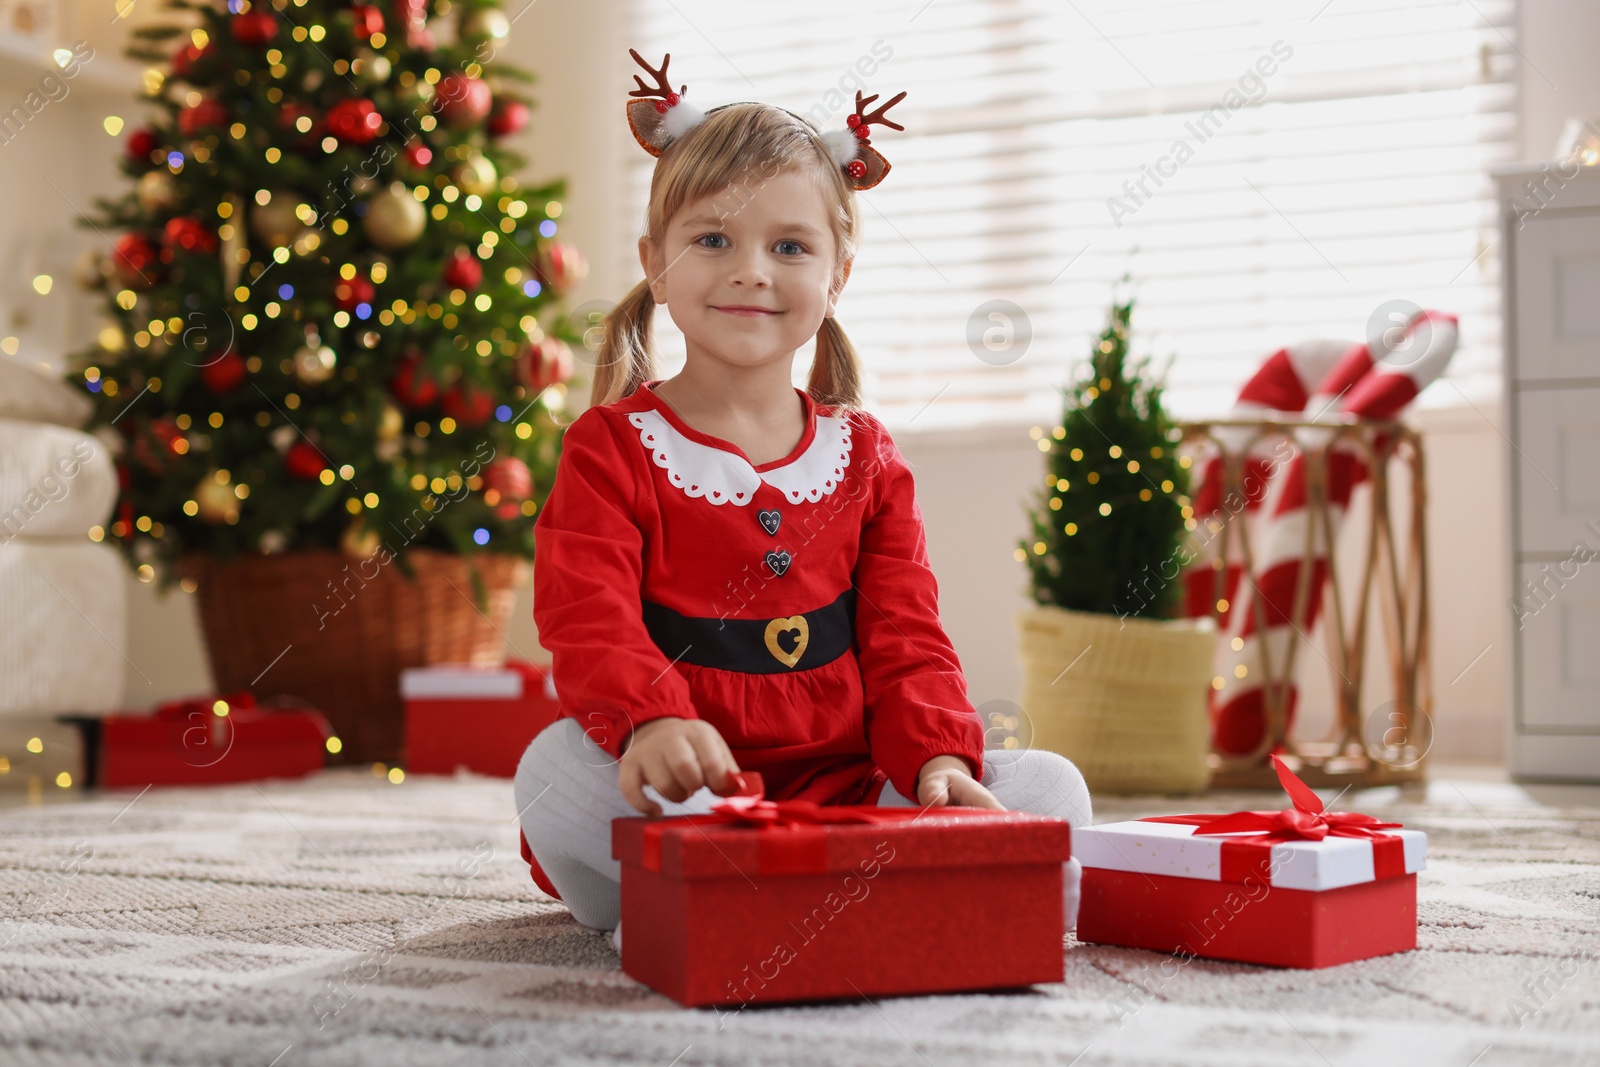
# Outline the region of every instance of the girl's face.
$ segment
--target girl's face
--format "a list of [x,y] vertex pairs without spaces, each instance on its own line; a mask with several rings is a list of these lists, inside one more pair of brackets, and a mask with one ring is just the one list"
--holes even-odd
[[[792,169],[762,181],[737,185],[683,206],[673,217],[659,246],[646,237],[639,239],[640,258],[655,301],[665,306],[685,336],[689,357],[706,356],[737,367],[751,367],[790,357],[817,333],[824,318],[833,314],[838,292],[833,288],[836,249],[822,189],[816,176]],[[847,278],[849,262],[840,271]]]

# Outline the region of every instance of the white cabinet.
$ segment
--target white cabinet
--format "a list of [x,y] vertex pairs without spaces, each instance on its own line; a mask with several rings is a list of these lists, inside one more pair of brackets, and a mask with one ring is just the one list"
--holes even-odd
[[1508,169],[1496,174],[1501,186],[1505,269],[1505,391],[1509,483],[1509,569],[1513,591],[1506,632],[1512,655],[1508,768],[1520,778],[1600,780],[1600,168],[1562,168],[1552,164],[1548,168]]

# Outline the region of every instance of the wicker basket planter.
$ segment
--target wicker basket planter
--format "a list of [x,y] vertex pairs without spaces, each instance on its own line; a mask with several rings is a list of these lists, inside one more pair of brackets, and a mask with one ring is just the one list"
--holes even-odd
[[[517,588],[526,583],[531,566],[521,557],[494,555],[463,556],[415,548],[407,556],[417,576],[409,581],[394,561],[380,566],[381,554],[363,562],[331,550],[244,557],[224,563],[198,556],[185,561],[184,574],[197,580],[200,618],[215,682],[220,693],[249,688],[261,699],[285,694],[307,700],[326,715],[342,742],[335,762],[399,762],[403,755],[403,707],[398,686],[402,669],[442,662],[497,666],[504,662],[504,631],[513,609]],[[472,567],[480,573],[489,606],[486,615],[475,606]]]
[[1064,755],[1076,764],[1092,791],[1111,793],[1181,793],[1199,791],[1208,785],[1210,744],[1207,702],[1215,643],[1215,624],[1209,619],[1153,620],[1068,610],[1053,606],[1032,606],[1017,613],[1023,674],[1022,705],[1031,721],[1033,746]]

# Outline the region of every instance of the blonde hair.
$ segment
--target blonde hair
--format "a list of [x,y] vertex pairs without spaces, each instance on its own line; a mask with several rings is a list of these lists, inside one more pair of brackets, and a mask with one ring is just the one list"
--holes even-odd
[[[779,173],[797,169],[818,171],[836,245],[835,287],[842,285],[843,264],[856,254],[860,221],[855,193],[828,152],[816,127],[808,120],[775,106],[759,103],[737,103],[714,109],[692,131],[670,144],[658,158],[652,177],[646,220],[646,235],[660,247],[671,220],[683,206],[741,183],[754,187]],[[655,304],[647,278],[636,285],[604,318],[602,339],[597,347],[591,405],[611,404],[633,394],[641,385],[657,377],[651,334]],[[830,315],[819,328],[807,391],[818,404],[854,410],[861,407],[859,358],[841,326]]]

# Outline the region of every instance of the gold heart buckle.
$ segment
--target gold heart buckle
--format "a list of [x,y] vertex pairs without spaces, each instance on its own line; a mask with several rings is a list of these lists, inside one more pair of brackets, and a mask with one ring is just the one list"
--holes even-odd
[[[807,619],[802,614],[785,618],[772,619],[767,625],[765,632],[765,643],[768,650],[776,659],[792,669],[798,663],[808,643],[809,631]],[[778,642],[778,634],[797,629],[799,634],[793,653],[783,651]]]

